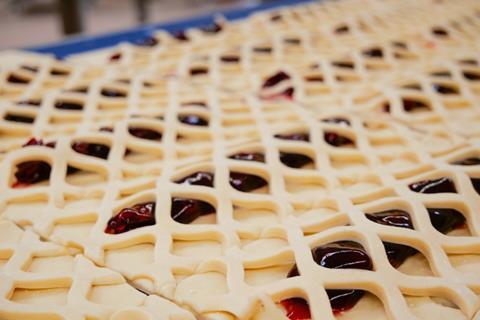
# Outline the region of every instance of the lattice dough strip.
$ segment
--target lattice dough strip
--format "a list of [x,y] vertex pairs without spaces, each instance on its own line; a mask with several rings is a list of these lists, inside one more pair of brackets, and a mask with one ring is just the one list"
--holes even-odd
[[95,266],[83,256],[58,245],[40,241],[38,236],[28,230],[23,231],[10,222],[1,221],[0,226],[2,233],[1,245],[2,257],[7,259],[6,263],[2,265],[0,272],[2,297],[0,304],[0,315],[6,319],[15,319],[20,316],[27,319],[51,318],[60,319],[82,319],[89,317],[117,320],[138,317],[144,319],[195,319],[190,313],[177,307],[173,303],[154,296],[146,296],[128,285],[119,274],[109,270]]

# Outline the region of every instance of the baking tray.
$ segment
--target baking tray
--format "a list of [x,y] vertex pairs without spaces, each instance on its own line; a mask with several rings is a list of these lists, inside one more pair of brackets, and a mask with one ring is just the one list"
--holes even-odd
[[195,27],[205,26],[211,24],[215,18],[221,15],[226,19],[231,21],[241,19],[247,17],[255,12],[269,10],[286,6],[296,5],[302,3],[315,2],[312,0],[273,0],[267,3],[222,11],[215,11],[206,15],[201,15],[189,18],[165,23],[149,24],[126,30],[94,36],[81,36],[73,37],[65,41],[39,46],[25,48],[25,50],[41,53],[52,54],[61,59],[69,55],[113,46],[123,42],[133,42],[146,37],[155,31],[161,29],[169,32],[173,32]]

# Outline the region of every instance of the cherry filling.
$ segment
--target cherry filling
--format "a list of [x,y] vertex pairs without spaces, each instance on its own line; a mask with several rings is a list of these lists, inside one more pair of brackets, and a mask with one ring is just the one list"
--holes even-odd
[[191,70],[189,71],[191,76],[203,75],[208,73],[208,68],[202,67],[194,67],[189,69]]
[[86,94],[88,91],[88,87],[78,87],[76,88],[75,88],[68,90],[65,91],[69,92],[81,93]]
[[191,185],[198,185],[210,187],[213,187],[214,180],[214,176],[212,173],[199,171],[192,174],[176,181],[174,182],[180,184],[185,183]]
[[[373,265],[370,258],[363,247],[358,243],[351,241],[340,241],[317,247],[312,250],[312,254],[314,261],[322,267],[334,269],[354,269],[373,270]],[[364,294],[364,290],[348,289],[327,289],[326,291],[329,298],[332,309],[335,314],[352,308],[360,299]],[[303,299],[288,302],[292,299],[286,299],[287,307],[282,303],[289,314],[297,314],[306,315],[302,312],[308,307],[308,303]],[[299,276],[298,270],[295,265],[289,272],[288,277]],[[289,316],[289,319],[304,319],[302,318],[294,318]]]
[[311,316],[309,308],[308,302],[302,298],[290,298],[283,300],[280,302],[286,312],[286,316],[291,320],[307,320],[311,319]]
[[212,34],[220,32],[223,28],[222,25],[219,24],[215,22],[216,23],[212,23],[212,24],[201,28],[202,31],[206,33],[212,33]]
[[440,232],[445,234],[455,229],[465,225],[466,220],[463,214],[457,210],[449,208],[426,208],[429,214],[430,220],[434,228]]
[[430,180],[424,180],[410,184],[409,186],[410,190],[416,192],[429,194],[438,193],[457,193],[455,185],[451,179],[446,177],[442,177],[442,178]]
[[439,72],[434,72],[430,73],[432,76],[448,78],[451,78],[451,73],[447,71],[437,71]]
[[427,104],[421,101],[407,98],[403,98],[402,101],[403,107],[406,112],[410,112],[416,110],[429,110],[430,108]]
[[432,32],[435,36],[444,37],[448,37],[449,34],[448,33],[446,30],[440,27],[434,27],[433,29],[432,27]]
[[231,172],[229,180],[230,180],[230,185],[238,191],[247,192],[260,188],[267,185],[267,181],[260,177],[255,175],[236,172]]
[[338,241],[322,246],[317,247],[312,250],[313,259],[314,259],[316,263],[325,268],[338,269],[355,269],[372,270],[373,265],[370,258],[364,248],[358,243],[351,241]]
[[113,89],[109,89],[105,88],[101,90],[101,95],[105,97],[120,98],[126,97],[126,93]]
[[335,33],[340,34],[348,33],[350,30],[348,26],[346,25],[342,25],[338,27],[334,30]]
[[34,160],[32,161],[28,161],[17,164],[16,169],[15,175],[17,182],[12,187],[18,187],[24,184],[28,185],[39,182],[44,181],[49,179],[51,171],[51,166],[47,162],[38,160]]
[[324,134],[324,138],[327,143],[331,145],[336,147],[340,147],[346,145],[351,145],[355,143],[350,139],[335,132],[327,131]]
[[69,71],[57,69],[52,69],[50,72],[51,75],[56,76],[67,76],[69,75]]
[[54,141],[46,143],[44,143],[42,139],[38,139],[34,137],[31,137],[26,143],[22,145],[22,147],[35,146],[45,146],[50,148],[54,148],[56,144]]
[[9,83],[20,84],[27,84],[31,81],[30,80],[24,79],[12,74],[10,74],[7,79],[7,80]]
[[114,129],[112,127],[104,126],[98,129],[100,130],[98,131],[102,132],[106,132],[113,133],[114,131]]
[[33,117],[20,115],[12,114],[9,113],[4,116],[4,120],[15,122],[28,123],[32,123],[34,122],[34,118]]
[[445,85],[436,83],[432,83],[432,87],[435,92],[446,95],[458,94],[459,93],[458,89],[452,86]]
[[309,134],[307,133],[295,133],[291,134],[277,134],[273,137],[284,140],[301,141],[309,142],[310,141]]
[[297,45],[301,44],[301,40],[297,38],[288,38],[284,39],[284,41],[285,43],[293,45]]
[[393,209],[394,210],[389,210],[373,213],[367,213],[366,216],[368,219],[376,223],[389,226],[413,229],[413,225],[409,213],[403,210]]
[[274,50],[270,47],[254,47],[253,50],[254,52],[259,53],[268,54],[272,52]]
[[408,84],[401,86],[401,88],[408,89],[412,90],[421,91],[421,86],[419,84],[413,83],[412,84]]
[[103,159],[107,159],[110,149],[110,147],[106,145],[102,144],[91,143],[83,142],[76,142],[72,144],[72,148],[77,152],[82,154],[91,156]]
[[266,100],[285,99],[291,100],[293,97],[295,90],[293,87],[289,87],[280,92],[271,94],[269,95],[262,95],[261,98]]
[[471,65],[475,66],[479,64],[478,63],[476,60],[472,59],[461,59],[463,60],[459,60],[459,63],[466,65]]
[[139,138],[143,139],[152,140],[159,140],[162,138],[162,134],[157,131],[150,129],[138,127],[129,127],[128,132],[132,135]]
[[300,168],[310,163],[313,163],[313,160],[308,156],[302,154],[294,153],[290,153],[280,152],[280,161],[287,166],[293,168]]
[[473,186],[477,193],[478,194],[480,194],[480,178],[471,178],[471,182]]
[[238,63],[240,62],[240,58],[239,56],[229,55],[223,55],[225,56],[221,56],[220,59],[222,62],[229,63]]
[[383,56],[383,52],[381,49],[381,48],[376,47],[374,48],[368,49],[363,51],[362,54],[367,57],[376,58],[382,58]]
[[210,214],[215,212],[215,208],[207,202],[195,199],[176,198],[172,198],[171,209],[171,217],[177,222],[185,224],[188,224],[192,222],[196,219],[201,216]]
[[238,160],[248,161],[265,162],[265,158],[264,154],[260,153],[239,153],[232,155],[228,158]]
[[475,72],[465,71],[463,71],[463,76],[467,79],[471,81],[476,81],[480,80],[480,74]]
[[121,53],[114,53],[116,54],[112,54],[109,59],[112,62],[117,61],[121,59],[122,55]]
[[21,100],[23,101],[19,101],[15,104],[22,106],[30,106],[39,107],[41,105],[41,101],[39,100]]
[[57,101],[54,106],[56,109],[67,110],[81,110],[83,109],[83,105],[78,103],[73,102],[61,101]]
[[400,49],[406,49],[404,50],[408,49],[408,47],[406,43],[398,41],[394,41],[392,42],[392,46],[393,46]]
[[480,163],[480,158],[476,157],[469,157],[464,159],[463,159],[452,162],[452,164],[457,165],[471,166],[472,165],[479,165]]
[[366,292],[362,290],[352,289],[328,289],[326,291],[329,298],[331,307],[335,315],[345,311],[352,309],[363,296]]
[[155,38],[151,36],[150,36],[136,42],[137,45],[147,47],[153,47],[159,44],[159,41]]
[[333,62],[332,65],[341,68],[348,69],[352,69],[354,68],[354,64],[351,62],[341,61],[337,61],[339,62]]
[[312,76],[307,76],[303,79],[305,79],[305,81],[310,82],[322,82],[324,81],[324,77],[320,75],[310,75]]
[[333,117],[331,118],[327,118],[320,120],[325,123],[337,124],[341,126],[347,127],[351,125],[349,120],[345,119],[346,118],[337,117]]
[[189,41],[189,39],[185,32],[186,31],[181,30],[179,31],[177,31],[172,34],[173,38],[174,38],[179,41]]
[[145,202],[123,209],[117,214],[109,220],[105,229],[105,233],[112,234],[118,234],[126,232],[137,228],[155,224],[155,202]]
[[197,115],[196,115],[190,114],[192,115],[179,115],[178,118],[179,121],[185,124],[196,126],[208,126],[208,121]]
[[389,261],[394,268],[398,268],[407,258],[419,252],[412,247],[400,244],[388,242],[383,242],[384,247]]
[[262,88],[267,88],[272,87],[283,81],[291,79],[290,78],[290,76],[286,73],[282,71],[281,71],[270,77],[265,80],[262,86]]

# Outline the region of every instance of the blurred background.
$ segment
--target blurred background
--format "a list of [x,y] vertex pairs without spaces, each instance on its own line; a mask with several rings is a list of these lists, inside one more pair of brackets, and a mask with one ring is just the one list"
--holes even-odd
[[147,23],[160,23],[228,9],[239,8],[258,4],[264,2],[272,2],[276,0],[0,0],[0,49],[22,48],[61,41],[70,36],[87,35],[94,35],[132,28]]

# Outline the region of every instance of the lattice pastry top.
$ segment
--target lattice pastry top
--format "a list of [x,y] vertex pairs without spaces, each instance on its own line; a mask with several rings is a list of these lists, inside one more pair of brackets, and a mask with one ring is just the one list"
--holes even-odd
[[[479,205],[478,168],[478,148],[463,140],[431,140],[429,135],[411,130],[397,122],[376,120],[338,112],[314,117],[302,108],[289,101],[267,102],[252,98],[246,101],[253,113],[260,135],[259,141],[232,147],[225,144],[229,137],[214,135],[211,158],[179,170],[167,163],[158,178],[149,183],[124,184],[114,175],[105,188],[66,188],[60,163],[70,143],[58,143],[53,154],[49,148],[28,148],[12,153],[5,159],[3,172],[7,172],[17,158],[40,157],[43,152],[53,159],[49,186],[12,189],[2,197],[3,217],[24,225],[30,225],[43,236],[67,246],[81,247],[89,259],[120,272],[142,290],[167,297],[207,318],[216,319],[284,319],[286,314],[309,315],[314,319],[334,318],[333,313],[345,311],[344,317],[362,318],[375,312],[379,317],[434,319],[440,315],[448,315],[449,319],[469,319],[479,308],[478,290],[480,279],[475,271],[480,265],[478,254],[480,221],[476,212]],[[294,124],[278,126],[270,116],[289,108],[299,117]],[[211,117],[209,124],[215,130],[221,129],[221,117]],[[447,150],[442,152],[426,152],[423,144]],[[6,189],[14,180],[5,175],[2,184]],[[219,106],[214,104],[210,106],[212,114],[222,113]],[[87,165],[87,159],[78,158],[77,165]],[[116,167],[112,165],[103,169],[112,173]]]
[[0,291],[0,318],[131,319],[295,320],[308,319],[480,319],[480,158],[478,122],[479,71],[478,40],[480,7],[476,1],[351,1],[316,3],[257,14],[243,21],[228,23],[220,19],[211,26],[170,35],[161,31],[135,45],[128,44],[72,57],[65,62],[42,56],[5,53],[0,55]]

